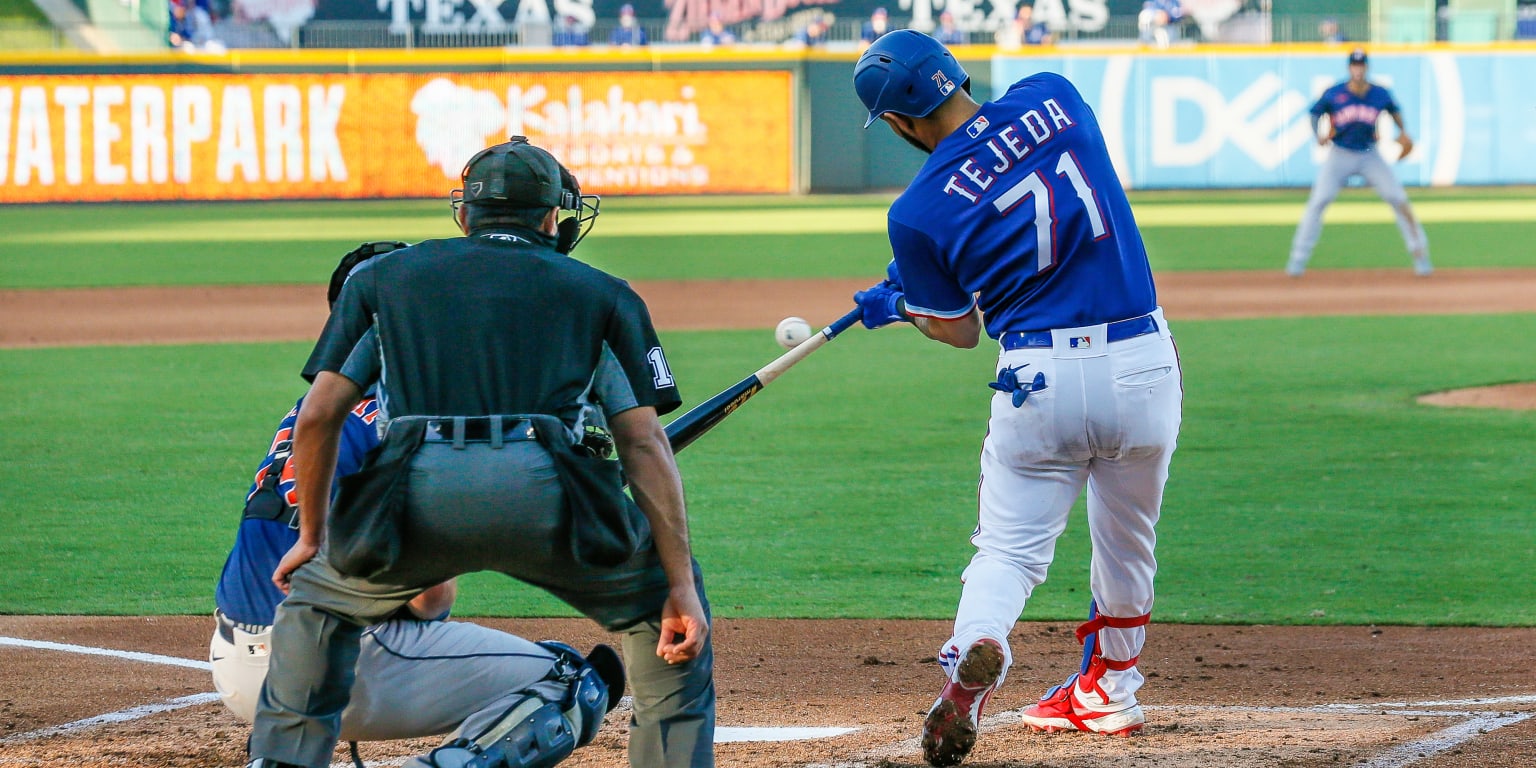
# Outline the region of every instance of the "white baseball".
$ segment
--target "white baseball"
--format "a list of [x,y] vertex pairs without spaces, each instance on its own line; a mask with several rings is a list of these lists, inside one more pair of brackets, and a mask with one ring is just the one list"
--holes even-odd
[[783,347],[791,349],[808,339],[813,333],[811,325],[803,318],[793,316],[785,318],[779,322],[775,330],[775,339]]

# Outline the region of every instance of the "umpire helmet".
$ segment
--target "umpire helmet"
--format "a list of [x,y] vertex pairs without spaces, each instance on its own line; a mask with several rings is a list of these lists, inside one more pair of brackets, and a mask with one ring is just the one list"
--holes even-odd
[[948,49],[932,37],[913,30],[896,30],[879,37],[862,54],[855,67],[854,88],[869,112],[865,129],[888,112],[919,118],[927,116],[959,88],[969,91],[969,76]]
[[450,201],[455,214],[461,204],[476,203],[522,208],[555,208],[576,213],[560,220],[556,251],[568,254],[589,231],[599,212],[600,198],[595,195],[582,195],[577,178],[547,151],[533,145],[523,136],[513,136],[506,142],[484,149],[468,160],[461,173],[461,188],[451,191]]

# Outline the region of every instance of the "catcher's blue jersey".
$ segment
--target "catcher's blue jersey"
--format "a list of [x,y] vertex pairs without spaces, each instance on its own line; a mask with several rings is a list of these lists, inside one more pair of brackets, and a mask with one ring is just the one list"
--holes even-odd
[[[276,520],[249,518],[242,520],[216,589],[216,605],[228,618],[243,624],[272,625],[276,607],[285,596],[270,580],[283,555],[298,541],[298,531],[290,527],[285,516]],[[247,504],[262,487],[274,488],[285,507],[291,509],[296,502],[293,464],[286,459],[291,451],[291,439],[302,398],[280,423],[267,455],[259,466],[247,496]],[[362,465],[365,454],[380,442],[374,426],[378,411],[376,400],[370,392],[349,414],[343,426],[336,468],[336,478],[356,472]],[[266,475],[273,470],[281,473],[274,485]]]
[[1362,97],[1350,91],[1346,80],[1330,88],[1316,101],[1309,112],[1316,117],[1327,114],[1337,133],[1332,140],[1334,144],[1343,148],[1356,151],[1365,151],[1373,149],[1377,139],[1376,124],[1381,112],[1398,113],[1399,108],[1388,89],[1371,83]]
[[941,141],[911,184],[889,209],[889,236],[911,314],[939,318],[961,318],[979,302],[988,334],[995,338],[1008,331],[1035,331],[1093,325],[1144,315],[1156,308],[1155,288],[1143,243],[1092,111],[1069,80],[1052,73],[1038,73],[1016,83],[998,100],[984,104],[966,125]]

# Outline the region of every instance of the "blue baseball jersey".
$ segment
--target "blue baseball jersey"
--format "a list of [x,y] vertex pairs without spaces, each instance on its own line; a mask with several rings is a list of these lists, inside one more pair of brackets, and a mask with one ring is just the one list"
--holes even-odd
[[[272,625],[277,605],[286,597],[270,580],[282,557],[298,541],[298,530],[290,527],[285,515],[276,520],[252,518],[243,519],[217,585],[215,597],[218,608],[234,622],[255,625]],[[246,498],[247,505],[264,486],[274,488],[286,508],[291,509],[297,502],[293,463],[286,460],[291,452],[291,440],[300,405],[300,399],[279,425],[268,453],[258,468]],[[375,397],[371,393],[354,407],[344,423],[338,454],[336,479],[355,472],[361,467],[366,453],[380,443],[374,424],[379,411]],[[273,470],[281,474],[276,478],[267,477]],[[337,487],[333,479],[333,495]]]
[[1038,73],[1017,82],[998,100],[984,104],[968,123],[942,141],[889,212],[889,236],[910,314],[945,319],[963,317],[978,303],[992,338],[1011,331],[1037,331],[1084,326],[1141,316],[1156,308],[1155,288],[1145,249],[1125,194],[1113,168],[1096,118],[1071,82],[1053,73]]
[[1399,113],[1399,108],[1388,89],[1371,83],[1363,96],[1357,95],[1349,89],[1346,80],[1326,90],[1309,111],[1314,117],[1329,116],[1331,124],[1337,132],[1333,139],[1334,144],[1343,148],[1356,151],[1366,151],[1374,149],[1377,140],[1376,123],[1382,111],[1393,114]]

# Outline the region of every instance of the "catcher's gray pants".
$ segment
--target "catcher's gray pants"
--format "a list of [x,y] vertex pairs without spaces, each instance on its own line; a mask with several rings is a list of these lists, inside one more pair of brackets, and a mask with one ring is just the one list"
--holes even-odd
[[[340,739],[348,741],[374,741],[425,737],[447,733],[450,740],[463,733],[477,734],[530,691],[551,702],[564,696],[566,685],[545,680],[553,665],[554,654],[522,637],[466,622],[395,619],[370,627],[362,634],[351,698],[341,716]],[[252,650],[271,647],[271,627],[254,634],[226,624],[215,631],[209,647],[214,684],[224,704],[242,721],[252,723],[268,664],[268,657]]]
[[1294,273],[1305,267],[1320,236],[1324,211],[1333,202],[1348,179],[1356,175],[1362,176],[1392,208],[1407,250],[1418,260],[1428,262],[1428,243],[1422,224],[1411,216],[1407,194],[1387,163],[1377,151],[1356,151],[1332,146],[1314,182],[1304,213],[1293,238],[1289,267]]
[[[545,589],[612,631],[624,632],[623,648],[634,704],[629,742],[630,764],[636,768],[712,767],[715,708],[712,644],[691,662],[671,666],[656,656],[660,613],[669,588],[653,545],[627,563],[610,569],[587,569],[572,561],[559,526],[564,501],[552,458],[535,442],[510,442],[499,448],[475,442],[456,450],[450,443],[425,443],[416,455],[410,471],[401,558],[391,572],[371,581],[344,576],[329,565],[325,551],[293,574],[290,594],[279,607],[273,631],[272,658],[251,738],[251,755],[317,768],[329,765],[351,689],[362,629],[388,616],[427,587],[462,573],[493,569]],[[703,601],[702,578],[695,563],[695,574]],[[451,676],[442,685],[457,684]]]

